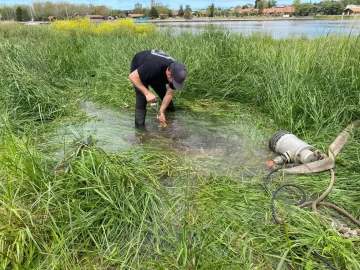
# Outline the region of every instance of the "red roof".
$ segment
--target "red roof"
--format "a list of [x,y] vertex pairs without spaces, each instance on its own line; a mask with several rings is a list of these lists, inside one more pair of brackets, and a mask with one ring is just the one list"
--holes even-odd
[[89,17],[91,19],[102,19],[105,17],[102,15],[87,15],[87,17]]
[[131,18],[142,18],[146,15],[144,14],[129,14],[127,15]]
[[360,7],[355,7],[357,8],[349,8],[344,10],[350,10],[354,12],[360,12]]
[[292,7],[287,7],[283,8],[271,8],[263,9],[262,13],[263,12],[265,14],[282,13],[294,13],[295,9]]

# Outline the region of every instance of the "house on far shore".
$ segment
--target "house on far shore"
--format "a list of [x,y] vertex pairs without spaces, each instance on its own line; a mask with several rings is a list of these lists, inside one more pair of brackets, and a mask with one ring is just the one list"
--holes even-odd
[[347,5],[345,9],[343,11],[342,15],[360,15],[360,6],[358,5]]
[[254,11],[258,12],[258,9],[252,8],[248,8],[242,9],[241,6],[239,6],[235,9],[240,13],[242,13],[248,15],[248,13],[252,12],[250,11]]
[[192,13],[194,17],[205,17],[206,15],[206,10],[200,9],[197,10],[193,12]]
[[295,12],[295,8],[293,7],[276,7],[272,8],[269,8],[263,9],[262,13],[265,15],[283,15],[291,15]]
[[135,19],[136,18],[144,18],[145,14],[128,14],[128,17],[131,18]]
[[135,23],[149,22],[147,21],[149,20],[146,16],[145,18],[145,14],[128,14],[128,18],[132,18]]
[[91,20],[103,20],[106,18],[102,15],[86,15],[86,17],[87,17]]

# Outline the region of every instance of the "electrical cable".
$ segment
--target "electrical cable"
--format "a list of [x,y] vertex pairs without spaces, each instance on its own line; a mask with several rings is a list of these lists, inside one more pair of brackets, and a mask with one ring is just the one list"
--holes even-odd
[[310,253],[314,254],[313,255],[322,261],[328,266],[332,269],[334,270],[338,270],[335,266],[328,262],[324,257],[317,253],[317,252],[314,251]]
[[[272,216],[274,220],[277,224],[283,223],[283,219],[277,217],[275,207],[275,202],[277,194],[281,189],[288,187],[293,187],[297,189],[302,193],[302,197],[301,201],[294,205],[301,207],[301,208],[307,205],[309,205],[313,203],[313,201],[309,202],[306,202],[306,193],[300,186],[293,184],[284,184],[276,189],[273,193],[271,200],[270,207]],[[336,267],[319,254],[313,250],[312,254],[323,262],[332,269],[334,270],[338,270]],[[268,174],[266,176],[264,180],[264,184],[268,184],[271,175],[281,169],[281,167],[273,170]],[[323,204],[322,202],[318,202],[318,204]]]
[[278,224],[282,223],[283,219],[277,217],[275,209],[275,204],[274,204],[276,197],[277,193],[282,189],[286,187],[293,187],[299,190],[302,194],[302,199],[299,203],[295,204],[296,206],[301,205],[306,201],[306,194],[304,190],[299,186],[294,184],[285,184],[276,189],[272,196],[271,200],[271,204],[270,208],[271,208],[272,215],[276,223]]

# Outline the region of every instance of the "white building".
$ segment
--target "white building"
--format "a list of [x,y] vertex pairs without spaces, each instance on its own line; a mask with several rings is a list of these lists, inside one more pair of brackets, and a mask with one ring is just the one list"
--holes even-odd
[[157,0],[151,0],[151,7],[156,6],[163,6],[162,3],[158,2],[155,1]]

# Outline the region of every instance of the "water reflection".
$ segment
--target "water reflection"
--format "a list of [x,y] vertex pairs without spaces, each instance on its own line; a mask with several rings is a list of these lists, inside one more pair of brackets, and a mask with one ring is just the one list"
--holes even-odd
[[193,21],[185,22],[162,22],[156,23],[157,27],[164,30],[165,29],[174,34],[178,34],[184,31],[191,31],[194,33],[202,32],[211,27],[216,27],[223,30],[227,30],[231,32],[245,35],[260,34],[267,34],[277,39],[291,37],[307,37],[312,38],[320,36],[325,36],[330,34],[343,35],[359,35],[360,31],[360,20],[271,20],[265,21],[228,21],[206,22],[197,22]]

